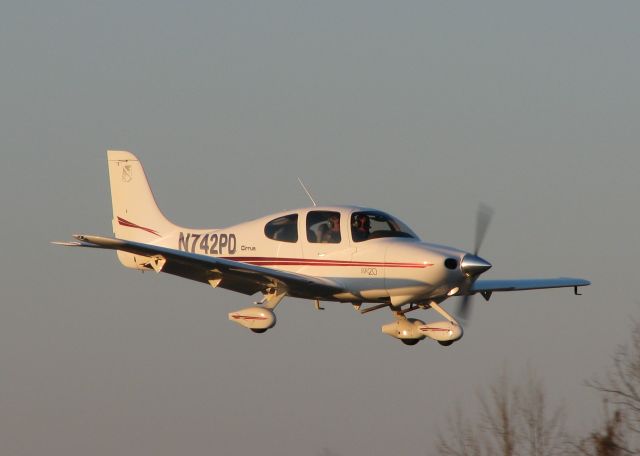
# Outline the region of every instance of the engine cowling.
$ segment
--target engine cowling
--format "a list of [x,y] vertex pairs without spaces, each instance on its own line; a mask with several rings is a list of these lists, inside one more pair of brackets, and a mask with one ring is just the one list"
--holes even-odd
[[229,320],[258,333],[264,332],[274,326],[276,322],[276,316],[272,310],[262,307],[253,306],[232,312],[228,314]]
[[450,321],[439,321],[437,322],[423,323],[417,327],[418,331],[423,335],[439,342],[453,342],[461,338],[463,334],[462,327]]
[[401,340],[407,344],[412,345],[425,338],[426,335],[420,331],[420,327],[426,325],[423,321],[416,319],[408,318],[406,319],[399,319],[392,323],[386,324],[381,327],[382,332],[395,338]]

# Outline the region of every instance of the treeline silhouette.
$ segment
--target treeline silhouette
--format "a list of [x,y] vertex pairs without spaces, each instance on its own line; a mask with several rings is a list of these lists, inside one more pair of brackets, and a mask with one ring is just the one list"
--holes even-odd
[[444,429],[440,429],[432,454],[448,456],[619,456],[640,454],[640,322],[632,321],[630,341],[618,347],[612,358],[612,364],[603,377],[596,377],[584,383],[602,400],[602,413],[594,429],[583,435],[571,435],[567,430],[567,414],[564,406],[551,403],[539,376],[530,367],[520,381],[514,382],[505,368],[490,386],[478,392],[479,414],[472,418],[464,415],[459,406],[450,414]]
[[[640,322],[632,320],[630,339],[627,343],[619,346],[613,355],[611,364],[603,376],[593,378],[584,382],[602,401],[602,412],[592,430],[580,435],[574,435],[567,431],[567,414],[565,406],[554,403],[549,399],[542,380],[531,367],[515,382],[504,367],[498,377],[487,387],[477,392],[477,407],[464,406],[468,410],[479,410],[473,417],[466,416],[459,405],[451,412],[438,431],[433,450],[425,453],[429,455],[448,456],[616,456],[640,455]],[[321,456],[340,456],[335,450],[325,447],[317,454]]]

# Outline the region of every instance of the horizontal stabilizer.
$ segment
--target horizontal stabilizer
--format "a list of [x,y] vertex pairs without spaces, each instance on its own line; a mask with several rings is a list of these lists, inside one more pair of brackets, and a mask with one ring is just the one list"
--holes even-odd
[[54,245],[64,246],[71,247],[80,247],[95,248],[104,249],[105,247],[85,242],[73,241],[51,241],[50,243]]

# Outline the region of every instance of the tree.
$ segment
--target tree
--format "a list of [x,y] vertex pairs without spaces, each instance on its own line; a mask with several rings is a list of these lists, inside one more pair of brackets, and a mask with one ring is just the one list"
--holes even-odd
[[565,429],[565,415],[561,406],[550,411],[544,387],[540,379],[529,369],[524,382],[520,386],[512,384],[505,369],[487,391],[478,392],[480,415],[478,421],[474,424],[464,417],[459,407],[453,416],[448,419],[448,429],[444,432],[440,432],[436,442],[436,448],[439,454],[451,456],[483,456],[487,455],[518,456],[552,456],[565,454],[567,450],[567,441]]
[[566,448],[567,436],[565,429],[566,415],[562,406],[550,410],[543,383],[529,367],[529,372],[523,385],[517,389],[518,398],[516,402],[517,412],[520,421],[518,429],[518,437],[523,453],[532,456],[539,456],[563,454]]
[[[614,456],[640,453],[638,445],[640,438],[640,322],[633,320],[631,330],[631,338],[630,343],[619,345],[613,357],[613,362],[604,379],[596,378],[585,383],[603,396],[604,410],[604,419],[600,429],[590,433],[588,437],[582,439],[576,446],[581,455]],[[613,412],[609,411],[610,405],[614,408]]]
[[625,426],[634,434],[637,440],[640,435],[640,325],[639,321],[633,321],[630,344],[619,345],[613,358],[613,366],[609,370],[604,380],[595,379],[587,382],[588,385],[604,395],[605,399],[619,410],[624,418]]
[[616,410],[612,413],[610,413],[606,399],[604,400],[604,419],[601,430],[592,431],[589,436],[581,440],[575,447],[575,453],[582,456],[622,456],[636,453],[629,449],[627,441],[627,434],[625,430],[625,422],[623,414],[620,410]]
[[640,453],[640,322],[633,320],[630,341],[618,347],[613,357],[613,363],[603,378],[596,378],[585,383],[602,396],[604,412],[601,421],[594,430],[581,439],[569,438],[565,431],[565,415],[562,407],[550,409],[542,382],[529,368],[524,382],[513,386],[505,370],[487,390],[477,393],[480,413],[475,422],[464,416],[459,407],[447,423],[447,430],[439,433],[436,443],[438,454],[453,456],[480,456],[491,455],[514,456],[553,456],[563,454],[586,456],[623,456]]

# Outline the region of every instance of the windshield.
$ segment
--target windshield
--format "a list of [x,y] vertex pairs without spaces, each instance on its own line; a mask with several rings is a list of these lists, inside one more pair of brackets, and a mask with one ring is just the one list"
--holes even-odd
[[385,213],[374,211],[353,212],[351,219],[351,224],[352,238],[354,242],[360,242],[372,239],[387,237],[417,238],[414,232],[402,222]]

